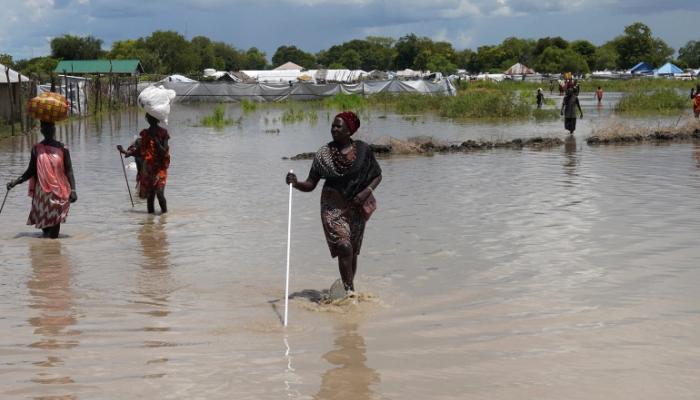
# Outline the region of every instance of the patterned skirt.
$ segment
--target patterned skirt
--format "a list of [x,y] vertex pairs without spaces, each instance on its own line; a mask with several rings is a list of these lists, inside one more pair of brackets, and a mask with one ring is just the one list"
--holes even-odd
[[41,229],[51,227],[59,224],[65,222],[69,211],[70,203],[68,199],[64,200],[59,199],[53,192],[44,192],[41,188],[39,184],[37,184],[34,191],[34,195],[32,199],[32,204],[30,213],[27,221],[27,225],[35,225],[35,227]]
[[324,188],[321,195],[321,219],[327,243],[332,257],[334,258],[338,256],[340,246],[352,245],[353,254],[359,254],[362,243],[365,226],[365,220],[359,210],[351,202],[347,200],[336,190]]

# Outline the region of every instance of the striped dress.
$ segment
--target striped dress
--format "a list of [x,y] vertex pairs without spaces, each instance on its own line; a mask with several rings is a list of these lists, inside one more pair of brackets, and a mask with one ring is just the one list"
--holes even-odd
[[33,225],[40,229],[51,227],[66,221],[70,205],[69,198],[71,190],[69,182],[65,173],[64,158],[64,149],[39,143],[34,148],[36,159],[36,174],[31,179],[29,185],[29,195],[32,199],[31,210],[26,225]]

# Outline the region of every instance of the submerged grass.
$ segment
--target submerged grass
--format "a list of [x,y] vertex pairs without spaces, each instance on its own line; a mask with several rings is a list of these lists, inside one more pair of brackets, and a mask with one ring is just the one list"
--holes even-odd
[[236,122],[234,120],[226,118],[225,113],[225,109],[224,105],[220,104],[214,107],[212,114],[202,117],[201,124],[204,126],[219,128],[219,129],[225,127],[225,126],[234,124]]
[[681,95],[674,89],[665,88],[649,91],[640,90],[628,93],[623,96],[615,108],[615,112],[628,113],[646,113],[651,112],[663,114],[673,113],[690,107],[690,102],[687,96]]
[[241,99],[241,106],[243,111],[246,112],[251,112],[256,111],[258,107],[258,103],[250,100],[245,99]]

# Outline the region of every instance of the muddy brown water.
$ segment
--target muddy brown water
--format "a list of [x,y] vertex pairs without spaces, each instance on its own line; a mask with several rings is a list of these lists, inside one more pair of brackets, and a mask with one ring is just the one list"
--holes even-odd
[[[576,134],[559,149],[506,151],[381,159],[385,179],[376,193],[380,207],[368,224],[359,265],[359,300],[330,305],[312,303],[339,275],[324,242],[319,217],[319,192],[294,194],[290,327],[282,328],[288,190],[282,179],[289,168],[305,176],[311,161],[287,161],[281,157],[312,150],[329,140],[329,115],[320,112],[317,123],[282,124],[280,110],[264,109],[245,115],[239,124],[221,130],[192,126],[211,107],[204,105],[175,105],[171,118],[172,162],[167,192],[171,213],[147,216],[143,202],[131,209],[115,145],[126,145],[145,124],[142,114],[128,113],[60,127],[59,139],[71,146],[79,196],[57,241],[39,239],[35,229],[25,226],[29,205],[24,184],[11,192],[0,219],[0,399],[183,399],[693,399],[700,391],[700,249],[700,144],[689,144],[588,147],[583,140],[592,127],[608,119],[609,110],[584,103],[584,117]],[[563,121],[503,123],[453,122],[431,117],[406,118],[378,110],[363,118],[362,136],[369,139],[426,135],[448,140],[563,135]],[[0,140],[0,182],[24,171],[35,136]],[[242,111],[233,104],[227,108],[237,120]]]

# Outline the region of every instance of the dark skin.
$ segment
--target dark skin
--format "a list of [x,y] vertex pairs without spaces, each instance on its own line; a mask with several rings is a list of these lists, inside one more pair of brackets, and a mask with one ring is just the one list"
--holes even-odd
[[[346,290],[354,290],[354,279],[357,269],[357,255],[351,244],[340,246],[338,257],[339,271]],[[347,155],[352,149],[352,136],[345,122],[342,118],[335,118],[331,127],[331,133],[334,143],[343,155]],[[309,175],[305,181],[298,181],[297,176],[290,172],[285,179],[286,183],[303,192],[310,192],[315,189],[320,179],[314,176]],[[372,192],[378,186],[382,179],[381,175],[374,179],[369,183],[368,187],[359,192],[352,200],[352,206],[359,208],[365,202]]]
[[[72,203],[76,202],[78,197],[75,188],[75,182],[70,154],[69,150],[64,147],[62,143],[58,142],[55,138],[56,129],[55,124],[42,121],[40,127],[41,132],[44,138],[41,143],[47,146],[62,148],[64,153],[64,172],[69,182],[71,190],[68,200]],[[18,178],[7,183],[7,190],[10,190],[17,185],[22,183],[36,176],[36,154],[32,149],[31,159],[28,167],[24,174]],[[58,238],[60,231],[60,224],[42,229],[43,233],[43,237],[48,237],[54,239]]]
[[[158,125],[159,121],[154,117],[149,114],[146,114],[146,119],[149,124],[148,133],[151,138],[153,138],[158,150],[162,154],[166,154],[169,150],[168,139],[160,140],[157,136],[159,129]],[[167,202],[164,193],[164,189],[157,189],[149,190],[147,197],[147,207],[148,213],[155,213],[154,202],[156,196],[162,213],[167,213]],[[118,151],[127,157],[134,156],[136,152],[130,152],[125,150],[121,145],[117,145]]]

